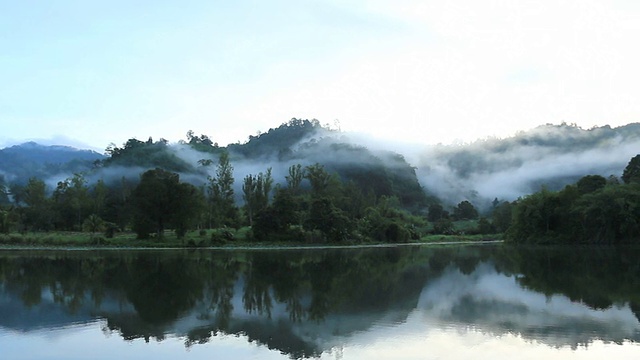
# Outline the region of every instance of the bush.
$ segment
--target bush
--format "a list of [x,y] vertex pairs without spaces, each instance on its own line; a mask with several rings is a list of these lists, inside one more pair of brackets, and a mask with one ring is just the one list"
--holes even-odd
[[114,223],[109,222],[105,222],[104,226],[105,226],[104,234],[106,238],[112,239],[115,235],[115,233],[119,231],[119,227]]
[[455,233],[453,222],[449,219],[443,218],[439,220],[434,224],[433,232],[434,234],[449,235],[454,235]]
[[324,234],[321,231],[316,229],[317,230],[312,230],[304,232],[304,239],[305,243],[314,244],[322,243],[326,241]]
[[98,237],[94,237],[91,242],[92,245],[99,245],[103,243],[104,243],[105,239],[103,237],[97,236]]
[[220,229],[211,233],[211,243],[214,244],[222,244],[229,241],[233,241],[235,238],[234,234],[229,230],[225,228],[226,229]]
[[486,218],[482,217],[478,222],[477,229],[477,233],[482,235],[495,233],[495,230],[493,226]]

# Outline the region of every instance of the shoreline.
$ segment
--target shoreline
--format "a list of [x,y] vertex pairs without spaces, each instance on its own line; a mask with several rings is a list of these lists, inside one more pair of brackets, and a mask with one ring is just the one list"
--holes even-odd
[[497,244],[504,243],[504,240],[495,239],[493,240],[461,240],[426,242],[401,243],[393,244],[368,244],[336,245],[321,245],[317,244],[303,245],[293,245],[279,244],[224,246],[194,247],[156,247],[142,246],[138,247],[134,246],[119,247],[115,246],[57,246],[53,245],[49,246],[36,245],[32,246],[26,245],[18,245],[0,244],[0,251],[103,251],[152,251],[201,250],[220,250],[224,251],[247,250],[315,250],[340,249],[386,248],[415,246],[446,245],[463,245],[486,244]]

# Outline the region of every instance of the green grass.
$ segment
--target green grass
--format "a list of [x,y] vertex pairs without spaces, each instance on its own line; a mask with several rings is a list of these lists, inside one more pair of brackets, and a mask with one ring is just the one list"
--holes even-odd
[[502,234],[498,234],[484,235],[477,234],[473,235],[427,235],[422,237],[415,242],[422,243],[429,243],[452,242],[474,242],[491,241],[502,240]]
[[455,230],[461,233],[470,233],[475,232],[478,226],[478,220],[458,220],[460,221],[455,221],[453,222]]
[[[316,244],[307,242],[302,239],[298,242],[271,241],[265,242],[255,242],[250,239],[250,227],[244,227],[237,230],[235,229],[197,230],[188,232],[183,239],[178,239],[173,231],[166,231],[162,238],[136,239],[136,235],[130,232],[118,233],[114,238],[105,238],[103,234],[95,234],[92,239],[91,234],[84,232],[39,232],[0,234],[0,244],[7,246],[20,247],[76,247],[80,248],[97,247],[138,248],[178,248],[201,247],[280,247],[327,245],[326,243]],[[475,228],[475,221],[455,222],[455,227],[459,235],[425,235],[411,243],[467,242],[472,241],[502,240],[502,235],[469,235],[469,229]],[[364,243],[349,243],[341,245],[375,245],[375,242],[366,242]]]

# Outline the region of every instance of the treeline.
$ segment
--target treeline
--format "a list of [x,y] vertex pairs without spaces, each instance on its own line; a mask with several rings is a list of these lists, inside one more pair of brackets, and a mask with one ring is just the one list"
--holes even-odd
[[[162,238],[167,230],[175,231],[178,238],[183,238],[189,229],[229,229],[250,226],[249,238],[256,241],[306,241],[315,243],[357,241],[401,242],[419,238],[418,228],[426,226],[426,220],[402,209],[398,198],[391,196],[378,196],[370,189],[365,191],[353,181],[345,181],[319,164],[304,166],[297,164],[291,166],[283,182],[275,185],[270,168],[258,174],[249,174],[242,179],[242,205],[238,206],[235,199],[233,169],[228,152],[222,151],[216,164],[206,164],[202,166],[215,166],[215,175],[209,177],[205,184],[197,186],[181,181],[178,173],[158,168],[144,172],[137,183],[123,177],[120,181],[89,183],[81,173],[59,182],[53,191],[48,190],[44,181],[32,177],[26,185],[12,184],[9,189],[13,202],[0,210],[0,232],[19,231],[85,231],[93,234],[104,232],[108,238],[118,231],[133,230],[141,240],[152,237]],[[212,241],[231,240],[232,232],[215,232]],[[114,149],[112,157],[124,156],[121,149]],[[127,147],[138,146],[127,143]]]
[[[382,316],[407,316],[411,314],[425,289],[435,289],[445,275],[462,274],[476,280],[488,274],[511,279],[522,286],[547,296],[561,295],[594,309],[629,306],[636,317],[640,319],[638,248],[604,248],[599,251],[566,247],[511,247],[466,246],[462,247],[398,247],[339,250],[198,252],[182,251],[160,252],[33,252],[17,254],[5,252],[0,257],[3,304],[0,325],[17,331],[16,324],[27,324],[26,328],[37,329],[50,318],[27,316],[38,309],[62,316],[56,324],[74,322],[84,315],[106,321],[105,330],[110,329],[127,340],[151,338],[161,341],[170,333],[184,337],[186,345],[209,342],[215,334],[243,334],[255,341],[270,344],[295,357],[319,356],[319,352],[306,352],[308,336],[299,337],[301,322],[307,321],[316,331],[334,331],[331,326],[317,326],[326,320],[332,324],[341,315],[356,313],[362,324],[374,324]],[[516,333],[526,339],[540,339],[539,328],[526,321],[536,319],[537,309],[524,303],[515,305],[502,297],[473,299],[463,294],[444,292],[434,300],[445,302],[453,311],[432,314],[499,334]],[[640,334],[610,332],[605,318],[585,326],[573,327],[565,341],[567,346],[583,345],[594,339],[601,341],[621,341]],[[189,314],[200,316],[195,328],[184,328],[183,318]],[[494,322],[495,314],[518,314],[516,322]],[[283,336],[288,342],[277,341]],[[361,329],[360,325],[348,331]]]
[[506,240],[516,243],[562,243],[613,244],[637,242],[640,237],[640,154],[630,160],[623,173],[620,181],[615,177],[605,178],[598,175],[586,175],[576,183],[558,191],[549,191],[545,189],[507,205],[512,212],[511,221],[506,233]]

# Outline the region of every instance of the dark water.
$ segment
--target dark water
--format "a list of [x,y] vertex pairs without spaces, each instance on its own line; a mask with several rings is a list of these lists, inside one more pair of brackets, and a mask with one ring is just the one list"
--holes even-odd
[[514,359],[569,359],[640,359],[640,248],[515,248],[499,245],[287,250],[121,251],[0,251],[0,359],[144,358],[243,359],[320,358],[343,359]]

